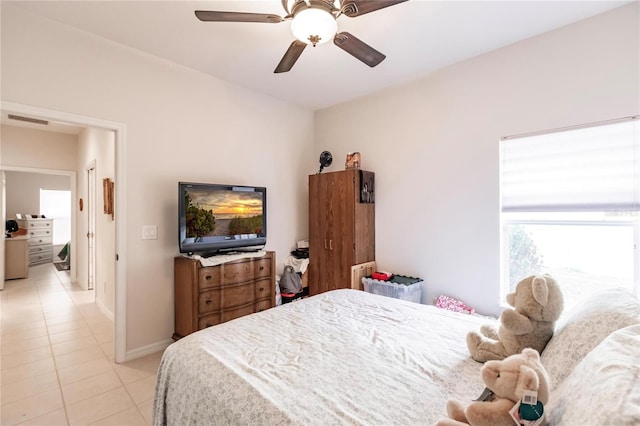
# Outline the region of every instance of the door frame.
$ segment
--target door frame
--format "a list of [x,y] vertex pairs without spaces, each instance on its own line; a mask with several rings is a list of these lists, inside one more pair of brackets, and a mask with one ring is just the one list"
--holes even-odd
[[10,102],[2,101],[1,107],[4,112],[27,115],[36,118],[53,121],[59,121],[82,126],[106,129],[114,132],[115,140],[115,215],[116,219],[115,224],[115,304],[114,308],[115,348],[115,363],[127,362],[126,333],[126,294],[127,290],[126,275],[126,231],[127,227],[125,203],[126,197],[126,125],[122,123],[104,120],[96,118],[47,109],[34,106]]
[[[70,188],[72,204],[71,211],[71,236],[72,248],[77,242],[77,231],[75,225],[77,219],[76,215],[76,211],[73,207],[73,200],[75,200],[77,196],[76,177],[77,175],[75,171],[44,169],[32,167],[13,166],[7,165],[0,165],[0,169],[4,172],[16,172],[42,174],[68,176],[70,180]],[[73,249],[70,254],[71,259],[71,267],[69,271],[69,277],[72,282],[77,281],[77,271],[76,267],[77,263],[77,253]],[[2,221],[6,221],[6,209],[2,214]],[[3,190],[4,194],[6,194],[6,186]]]

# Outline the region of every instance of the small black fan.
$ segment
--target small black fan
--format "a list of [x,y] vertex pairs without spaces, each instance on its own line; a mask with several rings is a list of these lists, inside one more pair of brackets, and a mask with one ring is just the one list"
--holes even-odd
[[332,163],[332,155],[331,153],[327,151],[323,151],[320,156],[319,160],[320,164],[320,168],[318,172],[318,174],[322,172],[324,168],[330,166]]

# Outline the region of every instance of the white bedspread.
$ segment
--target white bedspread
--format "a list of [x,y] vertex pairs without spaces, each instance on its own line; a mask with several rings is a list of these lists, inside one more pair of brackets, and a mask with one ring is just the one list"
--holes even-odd
[[489,320],[353,290],[336,290],[245,317],[194,333],[173,344],[166,350],[159,368],[154,405],[154,425],[212,425],[216,424],[253,425],[327,425],[342,424],[365,425],[430,425],[445,414],[445,402],[451,396],[466,402],[479,396],[484,388],[479,373],[481,365],[470,358],[465,341],[466,332],[477,329]]

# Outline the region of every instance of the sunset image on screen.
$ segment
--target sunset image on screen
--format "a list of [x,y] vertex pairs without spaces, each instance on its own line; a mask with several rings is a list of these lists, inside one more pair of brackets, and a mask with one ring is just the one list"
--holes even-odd
[[187,211],[187,238],[210,236],[228,236],[253,234],[262,235],[263,221],[262,211],[263,207],[262,194],[258,192],[222,190],[199,190],[194,188],[185,191]]

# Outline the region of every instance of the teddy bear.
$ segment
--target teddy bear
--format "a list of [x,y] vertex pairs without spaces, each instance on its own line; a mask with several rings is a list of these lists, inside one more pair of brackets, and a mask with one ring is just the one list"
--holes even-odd
[[[486,387],[482,400],[478,399],[472,402],[465,408],[459,401],[451,399],[447,401],[447,411],[448,417],[437,421],[436,426],[457,426],[461,425],[482,426],[513,426],[516,422],[509,412],[523,397],[526,391],[532,391],[537,398],[537,403],[528,399],[529,404],[521,404],[521,408],[513,411],[519,412],[523,409],[535,410],[534,419],[542,416],[539,426],[545,426],[544,405],[548,403],[550,391],[549,386],[549,377],[541,362],[539,353],[535,349],[526,348],[521,353],[510,356],[502,360],[494,360],[486,362],[481,369],[481,376]],[[522,418],[533,419],[523,415]]]
[[503,311],[500,317],[500,325],[497,330],[489,325],[482,325],[479,333],[472,331],[467,334],[467,345],[473,359],[479,362],[504,359],[508,356],[519,353],[525,348],[532,348],[541,353],[553,335],[555,324],[563,309],[563,297],[559,285],[549,274],[529,276],[518,283],[514,292],[506,296],[507,302],[514,308],[508,308]]

